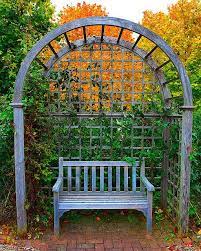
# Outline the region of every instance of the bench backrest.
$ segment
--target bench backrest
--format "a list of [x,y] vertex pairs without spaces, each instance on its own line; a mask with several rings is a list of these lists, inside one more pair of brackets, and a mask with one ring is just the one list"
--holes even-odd
[[[63,183],[64,188],[66,187],[68,192],[76,191],[77,192],[81,191],[86,192],[122,192],[120,191],[129,192],[136,192],[137,169],[140,168],[140,161],[135,161],[134,165],[128,163],[124,161],[66,161],[61,157],[59,160],[59,176],[63,177],[64,185]],[[144,169],[144,159],[141,164],[142,168],[141,173]]]

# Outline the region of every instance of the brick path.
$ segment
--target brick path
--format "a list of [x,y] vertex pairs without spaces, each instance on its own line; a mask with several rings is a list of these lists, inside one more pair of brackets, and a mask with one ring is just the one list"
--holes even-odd
[[110,251],[146,251],[168,250],[162,240],[156,238],[145,234],[139,234],[136,232],[132,234],[120,233],[115,234],[107,233],[90,233],[90,234],[86,232],[81,234],[71,233],[67,235],[63,235],[57,240],[54,236],[48,240],[44,241],[40,241],[26,242],[27,248],[33,246],[38,249],[42,251],[88,251],[103,251],[101,250]]
[[[38,250],[45,251],[111,251],[155,251],[170,250],[167,248],[168,244],[163,239],[169,235],[167,231],[169,223],[167,222],[163,227],[154,224],[154,229],[152,235],[147,234],[145,227],[145,221],[142,217],[131,223],[127,220],[123,222],[117,219],[109,222],[102,222],[102,217],[100,222],[93,221],[85,215],[85,220],[80,220],[75,223],[62,221],[61,234],[57,239],[53,234],[53,229],[46,232],[41,240],[30,241],[23,241],[22,245],[28,248],[22,250],[29,250],[30,247],[34,247]],[[174,240],[174,244],[181,244],[182,240]],[[197,249],[180,249],[183,250],[199,250]]]

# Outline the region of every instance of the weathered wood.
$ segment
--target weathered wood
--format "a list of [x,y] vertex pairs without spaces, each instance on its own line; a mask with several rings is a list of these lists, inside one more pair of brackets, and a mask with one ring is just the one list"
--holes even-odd
[[179,210],[179,221],[180,231],[185,234],[188,230],[188,224],[189,218],[188,211],[189,207],[190,187],[190,171],[191,167],[190,162],[190,155],[192,151],[192,109],[187,108],[183,110],[182,128],[182,132],[181,153],[181,162],[180,183],[180,189]]
[[[72,171],[72,167],[70,165],[68,168],[68,175],[67,173],[68,177],[68,191],[71,191],[72,189],[72,177],[71,179],[72,174],[71,176]],[[64,162],[63,161],[63,163],[64,163]]]
[[125,166],[124,169],[124,191],[127,192],[128,190],[128,166]]
[[54,192],[54,234],[58,236],[59,234],[60,229],[59,218],[59,194],[58,192]]
[[84,168],[84,192],[87,192],[88,190],[88,168],[86,165]]
[[66,33],[64,33],[64,36],[67,44],[70,49],[72,48],[71,45],[71,44]]
[[104,166],[101,166],[100,169],[100,191],[103,192],[104,190]]
[[136,40],[132,47],[132,50],[134,50],[134,49],[142,37],[141,33]]
[[141,176],[141,180],[142,182],[149,192],[151,192],[155,190],[154,187],[148,180],[145,176]]
[[94,166],[92,166],[92,190],[93,192],[96,191],[96,167]]
[[[124,161],[65,161],[64,159],[63,164],[64,168],[66,166],[70,166],[74,167],[78,166],[85,167],[83,166],[93,167],[91,166],[98,167],[105,166],[109,167],[113,167],[119,165],[117,166],[122,166],[122,167],[126,165],[127,166],[131,166],[133,165]],[[137,166],[139,162],[140,161],[136,161]]]
[[[59,234],[59,217],[66,211],[73,209],[136,209],[142,211],[147,216],[147,230],[151,232],[152,226],[152,191],[154,191],[153,185],[149,182],[145,176],[144,159],[141,168],[142,169],[140,177],[148,192],[147,191],[147,196],[144,191],[136,191],[136,169],[139,165],[139,161],[135,162],[134,166],[124,161],[63,161],[63,157],[59,159],[59,172],[60,174],[53,188],[54,196],[54,230],[55,234]],[[61,173],[66,165],[68,169],[68,191],[61,191],[60,189],[63,177]],[[76,167],[76,191],[72,190],[72,178],[71,172],[72,167]],[[81,191],[80,184],[80,171],[82,166],[84,166],[84,191]],[[124,191],[120,191],[120,168],[122,167],[124,171]],[[129,191],[128,180],[129,168],[132,172],[132,190]],[[91,169],[92,188],[89,192],[88,183],[88,169]],[[107,167],[108,175],[107,179],[108,191],[104,191],[105,181],[104,172]],[[116,170],[116,188],[113,189],[113,169]],[[96,190],[96,180],[100,178],[100,190]],[[100,177],[98,174],[97,169],[99,169]]]
[[14,103],[16,104],[12,104],[12,105],[14,109],[14,122],[15,132],[14,136],[15,156],[15,177],[16,195],[16,199],[17,219],[18,233],[19,235],[23,235],[26,233],[27,229],[27,218],[25,206],[26,195],[25,184],[25,172],[24,151],[24,118],[22,104],[20,103]]
[[135,193],[136,189],[136,178],[137,180],[136,171],[136,162],[132,167],[132,191],[134,191]]
[[40,65],[41,65],[47,72],[48,68],[39,58],[35,58],[35,61]]
[[144,58],[146,59],[159,47],[157,45],[148,53],[147,54]]
[[[95,113],[91,114],[85,113],[79,113],[78,112],[77,117],[81,118],[85,118],[85,117],[89,118],[92,117],[92,118],[96,117],[100,117],[100,113]],[[104,113],[104,117],[109,118],[121,118],[125,116],[124,114],[120,113],[116,113],[110,114],[112,113]],[[163,118],[164,116],[163,114],[151,113],[144,113],[143,116],[145,118]],[[59,113],[53,113],[49,114],[52,116],[65,117],[70,117],[73,115],[67,112],[65,113],[66,112],[61,113],[63,112]],[[172,118],[182,118],[182,115],[180,114],[173,114],[171,115],[167,115],[167,117]],[[141,118],[140,116],[136,116],[136,118]],[[132,127],[135,128],[135,127],[136,126]]]
[[57,193],[62,189],[63,191],[62,187],[63,189],[62,185],[63,181],[63,177],[58,177],[58,178],[52,189],[52,191]]
[[62,179],[61,190],[63,190],[63,161],[63,157],[60,157],[59,160],[59,177],[61,177]]
[[[169,142],[170,136],[170,128],[166,126],[163,132],[163,139],[165,147],[165,148],[163,156],[162,169],[161,186],[162,187],[161,192],[161,207],[165,212],[167,208],[167,200],[168,182],[168,177],[169,159],[169,154],[170,140]],[[171,120],[168,118],[163,119],[168,123]]]
[[120,192],[120,166],[116,166],[116,191],[119,192]]
[[155,69],[155,71],[157,71],[172,61],[170,60],[168,60],[166,61]]
[[147,231],[150,232],[152,231],[152,209],[153,193],[152,191],[148,191],[147,194],[148,205],[147,214]]
[[83,27],[83,31],[84,41],[86,44],[87,40],[86,31],[86,27],[84,25]]
[[80,167],[76,167],[76,190],[77,192],[80,191]]
[[[143,157],[142,162],[140,173],[141,178],[143,176],[144,178],[145,174],[145,157],[144,159]],[[140,179],[140,191],[144,192],[145,188],[143,181]]]
[[105,26],[103,25],[102,24],[101,37],[101,43],[103,41],[104,33]]
[[51,50],[55,56],[55,57],[59,57],[58,56],[55,50],[51,44],[52,43],[48,43],[48,45]]
[[108,192],[112,192],[112,166],[108,166]]
[[120,40],[124,29],[122,27],[121,29],[117,40],[117,44],[118,44]]

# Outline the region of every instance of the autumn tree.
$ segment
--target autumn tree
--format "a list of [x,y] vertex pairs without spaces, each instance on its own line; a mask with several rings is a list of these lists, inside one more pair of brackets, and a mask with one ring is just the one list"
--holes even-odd
[[201,106],[200,100],[201,90],[200,86],[201,76],[200,68],[201,60],[201,24],[201,2],[198,0],[179,0],[178,2],[170,6],[167,13],[160,12],[154,13],[148,10],[144,12],[144,15],[142,21],[142,25],[148,28],[164,38],[177,54],[186,67],[188,71],[193,89],[194,96],[194,100],[197,105]]
[[[195,107],[194,114],[193,143],[193,152],[191,155],[192,166],[191,179],[191,206],[189,211],[191,217],[194,217],[194,221],[200,223],[200,219],[196,217],[200,214],[201,203],[197,199],[201,192],[201,187],[200,183],[201,175],[201,170],[200,166],[201,158],[200,151],[201,153],[201,143],[200,139],[201,133],[200,121],[201,115],[201,74],[201,25],[201,2],[198,0],[179,0],[178,2],[170,6],[167,13],[160,12],[154,13],[151,11],[145,11],[142,21],[142,25],[152,30],[164,38],[178,55],[181,60],[186,67],[190,80],[193,92],[194,103]],[[173,82],[172,86],[175,93],[182,95],[181,91],[178,92],[178,87],[177,82]],[[167,78],[171,73],[171,67],[168,72],[166,72]]]

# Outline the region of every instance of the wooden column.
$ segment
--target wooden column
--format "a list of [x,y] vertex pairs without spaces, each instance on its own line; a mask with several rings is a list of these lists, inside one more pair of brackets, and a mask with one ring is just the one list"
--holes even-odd
[[188,106],[183,106],[182,109],[183,109],[182,122],[182,132],[181,153],[181,163],[180,184],[180,190],[179,211],[179,224],[180,232],[185,234],[188,230],[188,226],[189,218],[188,212],[190,195],[190,172],[191,166],[190,159],[189,157],[192,150],[192,108],[194,107]]
[[23,107],[22,103],[12,103],[11,105],[13,106],[14,110],[14,125],[15,131],[14,136],[15,158],[15,177],[16,195],[16,199],[17,221],[17,230],[19,235],[24,235],[27,231],[27,220],[25,206],[26,195],[25,188],[25,172],[24,151],[24,122]]

